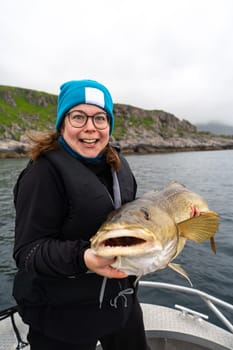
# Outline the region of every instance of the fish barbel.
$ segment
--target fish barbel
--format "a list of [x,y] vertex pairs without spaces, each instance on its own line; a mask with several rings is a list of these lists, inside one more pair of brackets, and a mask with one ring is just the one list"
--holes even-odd
[[[219,217],[217,213],[209,210],[207,203],[201,196],[191,191],[183,185],[177,182],[172,182],[160,191],[150,191],[145,193],[142,197],[124,205],[120,208],[112,212],[96,233],[91,239],[91,247],[95,254],[104,257],[115,257],[116,259],[112,266],[124,272],[129,275],[141,276],[151,272],[165,268],[168,266],[190,280],[184,269],[179,265],[171,262],[183,249],[187,239],[200,243],[210,239],[212,251],[216,252],[214,240],[214,236],[218,229],[219,223]],[[200,215],[191,217],[191,210],[192,206],[196,208],[200,211]]]

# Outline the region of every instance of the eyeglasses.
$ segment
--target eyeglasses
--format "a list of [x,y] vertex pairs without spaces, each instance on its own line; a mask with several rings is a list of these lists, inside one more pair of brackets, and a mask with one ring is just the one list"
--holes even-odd
[[109,121],[108,116],[106,113],[102,112],[98,112],[92,116],[88,116],[85,112],[76,110],[66,113],[68,117],[70,124],[75,128],[81,128],[85,126],[87,124],[88,118],[91,118],[94,125],[96,129],[102,130],[106,129],[109,125]]

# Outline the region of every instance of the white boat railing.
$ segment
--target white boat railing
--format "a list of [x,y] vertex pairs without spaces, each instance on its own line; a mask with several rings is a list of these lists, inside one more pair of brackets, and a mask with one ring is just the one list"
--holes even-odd
[[140,281],[139,286],[143,287],[147,287],[159,289],[166,289],[197,296],[205,302],[208,307],[209,307],[219,320],[221,320],[224,325],[233,333],[233,325],[227,318],[218,308],[216,305],[223,307],[228,310],[232,312],[233,312],[233,305],[213,296],[209,294],[194,288],[186,287],[178,285],[166,283],[158,282],[144,281]]
[[[13,306],[9,308],[1,311],[0,312],[0,321],[2,321],[8,318],[11,320],[11,326],[14,332],[16,338],[17,344],[16,348],[14,349],[18,350],[28,346],[28,343],[22,339],[21,334],[16,324],[15,319],[15,314],[19,313],[18,312],[17,306]],[[12,350],[12,347],[11,348]]]

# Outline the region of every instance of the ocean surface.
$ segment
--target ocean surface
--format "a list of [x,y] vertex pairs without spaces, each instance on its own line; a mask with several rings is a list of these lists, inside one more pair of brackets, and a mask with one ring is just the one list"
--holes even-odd
[[[211,210],[217,211],[220,216],[220,226],[216,237],[217,255],[211,251],[209,241],[201,244],[188,241],[183,251],[174,261],[180,263],[189,275],[194,287],[232,304],[233,304],[233,150],[221,151],[190,152],[146,155],[138,155],[126,156],[135,175],[138,185],[138,196],[151,189],[161,189],[169,182],[175,180],[181,182],[192,190],[202,195],[207,201]],[[27,162],[27,159],[0,159],[0,311],[15,304],[14,300],[11,295],[13,277],[16,270],[12,256],[14,237],[14,211],[12,191],[15,182],[18,175]],[[189,297],[173,292],[168,292],[164,290],[152,290],[148,288],[144,288],[139,291],[139,297],[142,302],[150,302],[173,307],[175,303],[206,313],[206,306],[197,298],[191,303]],[[188,281],[170,269],[166,268],[143,277],[144,280],[172,283],[189,287]],[[210,315],[210,319],[218,325],[215,316]],[[233,322],[233,315],[227,312],[227,317]]]

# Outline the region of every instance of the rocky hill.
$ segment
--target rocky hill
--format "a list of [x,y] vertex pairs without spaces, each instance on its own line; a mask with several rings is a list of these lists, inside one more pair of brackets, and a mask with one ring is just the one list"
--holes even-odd
[[[113,136],[113,143],[118,144],[124,153],[141,153],[164,152],[202,150],[233,149],[233,138],[214,135],[207,132],[198,132],[196,127],[186,120],[181,120],[172,114],[159,110],[147,110],[127,105],[119,104],[114,104],[115,124],[115,128]],[[25,141],[25,132],[31,130],[40,130],[53,129],[56,115],[56,110],[57,96],[43,92],[27,89],[5,86],[0,86],[0,157],[17,157],[24,156],[28,145]]]

